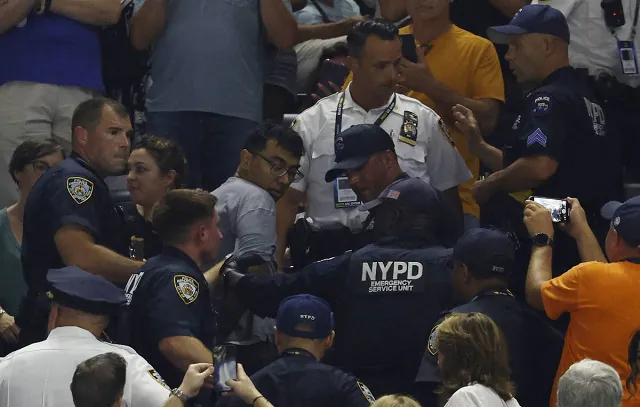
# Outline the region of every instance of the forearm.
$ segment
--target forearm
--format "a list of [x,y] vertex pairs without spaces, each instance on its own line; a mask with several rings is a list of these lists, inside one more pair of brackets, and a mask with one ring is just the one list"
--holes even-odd
[[593,261],[607,263],[608,261],[603,253],[600,245],[590,227],[587,226],[585,230],[581,232],[579,236],[576,240],[576,243],[579,251],[581,262],[591,262]]
[[92,244],[86,248],[78,249],[77,255],[65,260],[65,264],[77,266],[86,271],[103,277],[116,284],[123,284],[127,282],[130,276],[136,272],[144,263],[120,255],[103,246]]
[[526,281],[526,299],[528,304],[533,308],[540,310],[544,310],[544,305],[542,299],[542,294],[541,290],[544,283],[552,279],[552,248],[549,246],[541,246],[543,247],[533,246]]
[[514,192],[523,191],[537,187],[547,179],[542,179],[535,166],[523,159],[520,159],[509,166],[490,175],[485,181],[488,187],[494,192],[502,191],[505,192]]
[[329,39],[347,35],[349,31],[354,25],[354,20],[348,19],[340,22],[332,23],[309,25],[298,25],[297,35],[295,42],[297,44],[313,39]]
[[294,223],[297,212],[298,205],[295,201],[291,199],[285,194],[284,198],[279,200],[276,206],[277,210],[276,225],[277,242],[276,251],[276,256],[279,268],[282,268],[284,261],[284,256],[287,245],[287,234],[289,230]]
[[133,16],[131,20],[131,38],[132,44],[136,49],[141,50],[149,48],[160,35],[165,26],[167,9],[166,0],[146,0],[137,12]]
[[114,24],[118,21],[120,14],[120,0],[95,0],[91,1],[81,0],[52,0],[50,11],[78,21],[86,24],[95,25],[109,25]]
[[472,142],[469,143],[470,151],[479,158],[482,163],[490,168],[494,172],[499,171],[503,169],[503,154],[501,150],[487,143],[483,140],[476,143]]
[[404,1],[394,0],[379,0],[381,16],[386,20],[392,22],[396,22],[407,16],[407,12],[406,5]]
[[183,336],[173,337],[163,339],[159,344],[159,348],[162,354],[170,361],[173,366],[183,372],[186,372],[188,368],[191,364],[202,363],[213,363],[212,353],[201,341],[194,337]]
[[291,48],[295,43],[298,33],[298,26],[297,22],[293,16],[285,6],[282,0],[260,0],[260,8],[262,21],[265,27],[270,41],[277,47],[283,50]]
[[482,134],[486,135],[492,132],[496,124],[499,111],[499,105],[488,100],[479,100],[463,96],[454,91],[444,84],[436,79],[432,79],[424,82],[420,89],[416,89],[430,98],[437,104],[439,112],[444,112],[450,119],[452,115],[451,111],[454,106],[458,104],[465,106],[474,113]]
[[489,4],[490,3],[504,15],[509,18],[512,18],[518,11],[522,7],[531,3],[531,0],[489,0]]
[[5,0],[0,2],[0,35],[15,27],[15,26],[26,18],[31,10],[34,6],[34,0]]

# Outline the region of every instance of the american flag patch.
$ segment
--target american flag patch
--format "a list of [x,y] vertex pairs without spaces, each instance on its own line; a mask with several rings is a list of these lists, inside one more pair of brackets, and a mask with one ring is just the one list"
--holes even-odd
[[393,199],[398,199],[400,192],[398,191],[392,190],[388,192],[386,198]]

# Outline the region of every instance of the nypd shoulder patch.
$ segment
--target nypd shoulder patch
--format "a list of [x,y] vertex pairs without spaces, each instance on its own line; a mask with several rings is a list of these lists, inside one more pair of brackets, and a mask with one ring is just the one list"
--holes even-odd
[[534,99],[532,110],[532,115],[537,116],[541,116],[546,114],[551,111],[552,105],[551,98],[548,96],[539,96]]
[[367,386],[363,383],[357,380],[357,384],[361,391],[364,396],[371,404],[375,402],[376,400],[373,394]]
[[154,369],[149,369],[147,372],[154,380],[167,389],[171,390],[170,389],[170,388],[166,383],[159,373]]
[[184,303],[188,305],[194,302],[198,298],[199,292],[199,285],[198,281],[194,278],[190,276],[184,275],[174,275],[174,285],[177,293]]
[[66,183],[67,191],[75,202],[79,205],[87,201],[91,198],[94,188],[93,182],[85,178],[79,177],[68,177]]
[[433,327],[430,333],[429,338],[428,345],[427,347],[430,354],[434,356],[438,353],[438,349],[436,344],[438,332],[439,324]]

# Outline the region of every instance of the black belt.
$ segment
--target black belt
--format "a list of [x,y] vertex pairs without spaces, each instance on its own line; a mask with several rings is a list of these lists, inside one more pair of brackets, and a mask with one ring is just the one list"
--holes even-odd
[[628,104],[640,105],[640,88],[634,88],[628,85],[619,82],[616,77],[606,73],[601,74],[596,76],[590,75],[588,69],[584,68],[575,69],[583,78],[588,86],[592,88],[596,92],[596,96],[604,102],[615,104],[623,103]]

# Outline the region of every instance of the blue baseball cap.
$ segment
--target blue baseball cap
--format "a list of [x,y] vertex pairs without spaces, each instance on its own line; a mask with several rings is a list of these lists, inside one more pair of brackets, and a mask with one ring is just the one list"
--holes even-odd
[[335,160],[336,164],[325,174],[325,182],[331,182],[349,170],[360,168],[365,165],[371,156],[377,153],[389,150],[395,152],[395,146],[392,139],[388,133],[380,127],[373,124],[360,124],[349,128],[338,135],[335,140]]
[[489,27],[487,31],[488,37],[492,42],[499,44],[508,44],[510,36],[532,33],[545,34],[554,36],[562,39],[569,43],[570,41],[570,31],[565,16],[558,10],[547,5],[533,4],[522,7],[515,15],[508,25]]
[[480,228],[476,228],[468,231],[461,237],[455,245],[453,251],[453,259],[464,263],[472,271],[505,276],[510,274],[513,270],[515,262],[515,248],[512,241],[502,232],[495,230]]
[[601,212],[602,217],[612,222],[613,227],[623,240],[628,244],[632,246],[640,246],[640,196],[636,196],[628,200],[623,203],[615,201],[608,202],[602,207]]
[[422,179],[405,177],[397,180],[388,186],[377,198],[357,207],[361,211],[368,211],[386,202],[394,202],[401,206],[406,207],[416,213],[426,213],[435,216],[440,216],[442,207],[438,193],[434,188]]
[[74,309],[97,315],[110,315],[116,313],[122,306],[126,304],[126,298],[123,290],[102,277],[87,272],[75,266],[70,266],[59,269],[50,269],[47,274],[47,279],[50,284],[51,288],[48,294],[53,301],[61,305]]
[[307,294],[301,294],[288,297],[281,302],[276,317],[276,326],[279,332],[283,333],[292,337],[311,339],[321,339],[329,336],[334,327],[333,313],[329,304],[321,298]]

